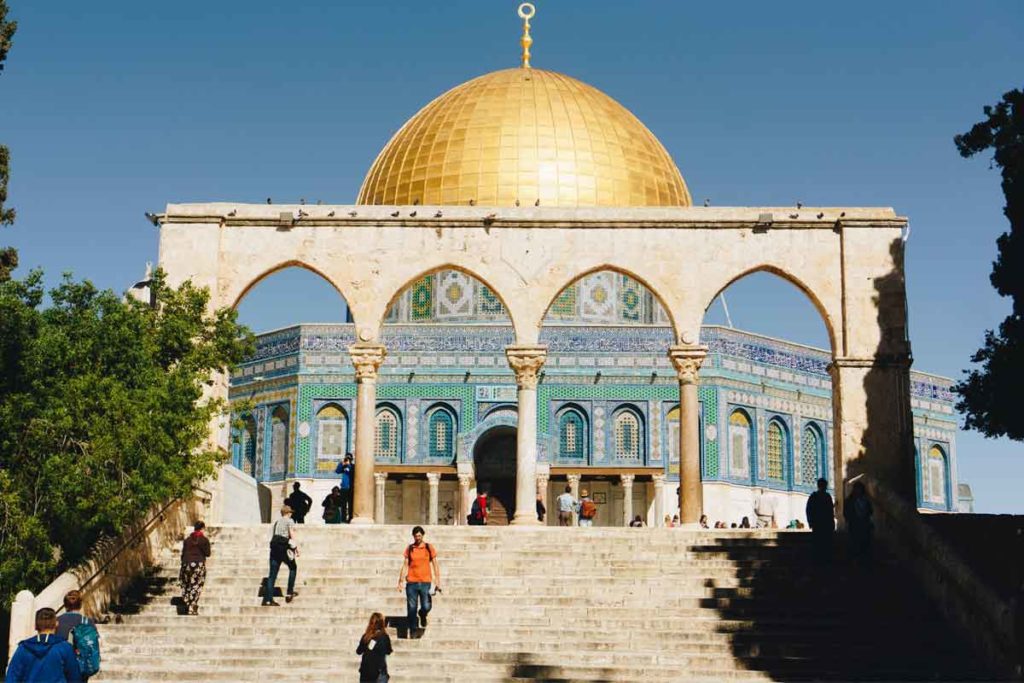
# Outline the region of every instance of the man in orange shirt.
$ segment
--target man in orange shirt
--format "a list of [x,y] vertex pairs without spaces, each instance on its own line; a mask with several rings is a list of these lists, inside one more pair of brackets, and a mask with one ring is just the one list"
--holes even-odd
[[437,561],[437,551],[429,544],[424,542],[424,529],[420,526],[415,526],[412,531],[414,542],[406,548],[398,582],[398,590],[401,591],[404,583],[407,600],[407,621],[409,637],[420,638],[427,623],[427,616],[431,608],[431,582],[433,576],[434,591],[440,592],[441,577]]

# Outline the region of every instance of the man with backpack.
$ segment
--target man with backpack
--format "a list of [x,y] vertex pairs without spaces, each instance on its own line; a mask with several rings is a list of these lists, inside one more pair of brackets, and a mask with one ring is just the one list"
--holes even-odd
[[468,525],[486,525],[487,519],[487,490],[482,488],[478,490],[478,494],[471,506],[471,510],[467,518]]
[[404,582],[407,601],[407,619],[408,637],[420,638],[427,625],[428,615],[432,607],[431,597],[432,593],[441,591],[441,577],[437,561],[437,550],[424,541],[424,529],[420,526],[415,526],[412,531],[414,541],[405,549],[403,562],[398,583],[398,590],[402,591]]
[[37,635],[20,642],[8,666],[5,679],[5,683],[77,683],[83,680],[80,668],[73,649],[67,641],[56,634],[57,626],[57,618],[55,610],[48,608],[42,608],[35,613],[35,625]]
[[71,590],[63,598],[64,613],[57,618],[57,626],[56,635],[66,640],[72,645],[80,669],[82,682],[88,681],[89,677],[98,673],[100,666],[99,634],[93,622],[82,614],[82,593],[77,590]]
[[598,510],[597,505],[589,496],[589,492],[585,489],[581,491],[581,498],[579,506],[579,521],[578,523],[580,527],[591,527]]

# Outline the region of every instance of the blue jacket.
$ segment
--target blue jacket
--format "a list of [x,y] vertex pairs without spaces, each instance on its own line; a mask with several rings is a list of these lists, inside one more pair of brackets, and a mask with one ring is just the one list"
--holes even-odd
[[341,474],[341,480],[340,489],[348,489],[352,488],[352,478],[354,467],[352,464],[339,463],[335,470],[336,474]]
[[55,635],[37,635],[20,642],[6,672],[5,683],[78,683],[82,680],[79,666],[72,646],[64,639]]

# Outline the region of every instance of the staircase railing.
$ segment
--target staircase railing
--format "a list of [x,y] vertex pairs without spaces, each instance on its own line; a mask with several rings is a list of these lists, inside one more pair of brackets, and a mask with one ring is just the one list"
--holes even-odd
[[876,533],[916,576],[929,596],[950,622],[957,626],[979,654],[986,658],[997,674],[1019,680],[1024,676],[1024,655],[1020,648],[1024,631],[1024,613],[1020,593],[1008,600],[1002,598],[980,578],[954,547],[921,518],[915,507],[866,473],[854,479],[864,483],[874,505]]
[[100,541],[87,560],[63,573],[36,595],[27,590],[19,591],[11,607],[8,654],[12,655],[18,642],[34,633],[34,613],[41,608],[48,607],[58,610],[62,607],[64,594],[73,589],[83,592],[83,611],[93,615],[103,613],[118,597],[128,585],[154,564],[162,553],[182,538],[187,527],[196,519],[202,518],[212,496],[204,489],[196,488],[191,496],[175,499],[157,509],[142,522],[131,527],[118,538]]

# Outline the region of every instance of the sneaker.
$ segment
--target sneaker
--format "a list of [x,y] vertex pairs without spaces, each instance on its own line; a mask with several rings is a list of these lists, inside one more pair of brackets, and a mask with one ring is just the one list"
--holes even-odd
[[264,601],[263,603],[262,601],[262,606],[280,606],[280,604],[275,601]]
[[287,595],[286,598],[286,603],[290,603],[292,602],[294,598],[298,596],[298,595],[297,591]]

